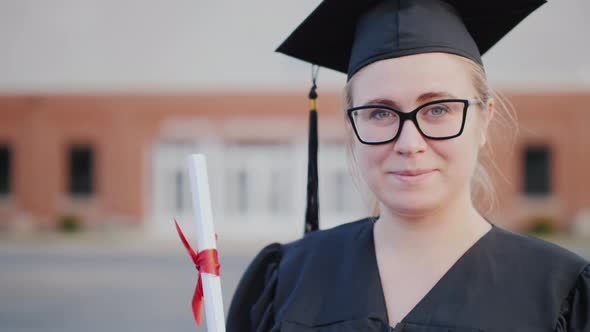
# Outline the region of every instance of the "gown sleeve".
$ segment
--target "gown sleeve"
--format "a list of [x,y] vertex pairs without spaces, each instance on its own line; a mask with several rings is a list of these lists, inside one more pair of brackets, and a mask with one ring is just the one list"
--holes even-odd
[[590,332],[590,263],[582,271],[579,275],[573,288],[562,306],[556,328],[555,332]]
[[228,313],[226,327],[228,332],[267,332],[272,330],[274,323],[274,299],[275,291],[278,279],[278,268],[282,254],[282,245],[278,243],[274,243],[267,246],[261,250],[250,264],[241,279],[234,294]]

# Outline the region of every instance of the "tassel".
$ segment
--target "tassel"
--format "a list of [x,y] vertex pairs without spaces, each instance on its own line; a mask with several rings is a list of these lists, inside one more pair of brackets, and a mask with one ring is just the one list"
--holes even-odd
[[319,206],[318,183],[318,163],[317,159],[318,153],[318,138],[317,115],[317,88],[316,81],[319,68],[320,67],[312,65],[312,85],[308,97],[310,101],[309,126],[308,151],[308,169],[306,213],[304,235],[319,229]]

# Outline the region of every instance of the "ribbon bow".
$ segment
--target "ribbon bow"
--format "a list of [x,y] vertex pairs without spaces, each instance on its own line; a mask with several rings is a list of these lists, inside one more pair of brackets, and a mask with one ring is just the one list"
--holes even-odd
[[185,237],[176,220],[174,218],[175,225],[180,238],[192,259],[198,272],[198,276],[196,288],[192,300],[192,305],[193,315],[197,326],[200,326],[201,319],[200,314],[203,301],[203,290],[201,277],[201,273],[205,273],[212,274],[216,276],[219,276],[220,265],[218,259],[218,254],[216,249],[207,249],[197,253],[192,249]]

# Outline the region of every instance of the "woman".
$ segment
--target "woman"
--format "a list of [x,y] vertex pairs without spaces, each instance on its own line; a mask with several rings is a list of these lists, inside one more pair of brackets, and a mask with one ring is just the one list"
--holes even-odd
[[[348,73],[346,104],[352,151],[359,173],[378,202],[380,215],[309,235],[294,243],[268,245],[253,261],[238,286],[228,315],[228,331],[402,331],[406,332],[479,331],[590,331],[590,266],[588,261],[566,250],[543,241],[515,234],[494,225],[479,214],[472,201],[472,185],[480,151],[486,144],[489,125],[498,109],[488,87],[480,55],[537,6],[529,1],[494,2],[478,18],[475,13],[484,10],[467,1],[448,2],[439,0],[386,1],[362,2],[324,1],[281,47],[280,51],[311,62]],[[334,38],[335,31],[354,34],[354,42]],[[497,23],[493,28],[484,25],[486,19]],[[496,25],[509,21],[510,27]]]

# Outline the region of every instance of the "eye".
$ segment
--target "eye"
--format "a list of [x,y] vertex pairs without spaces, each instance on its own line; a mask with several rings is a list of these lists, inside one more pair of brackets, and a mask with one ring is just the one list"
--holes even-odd
[[382,120],[391,118],[396,115],[392,112],[392,111],[384,109],[373,109],[375,110],[371,110],[370,117],[371,119]]
[[434,105],[426,110],[426,115],[434,117],[438,117],[443,116],[449,112],[448,108],[443,105]]

